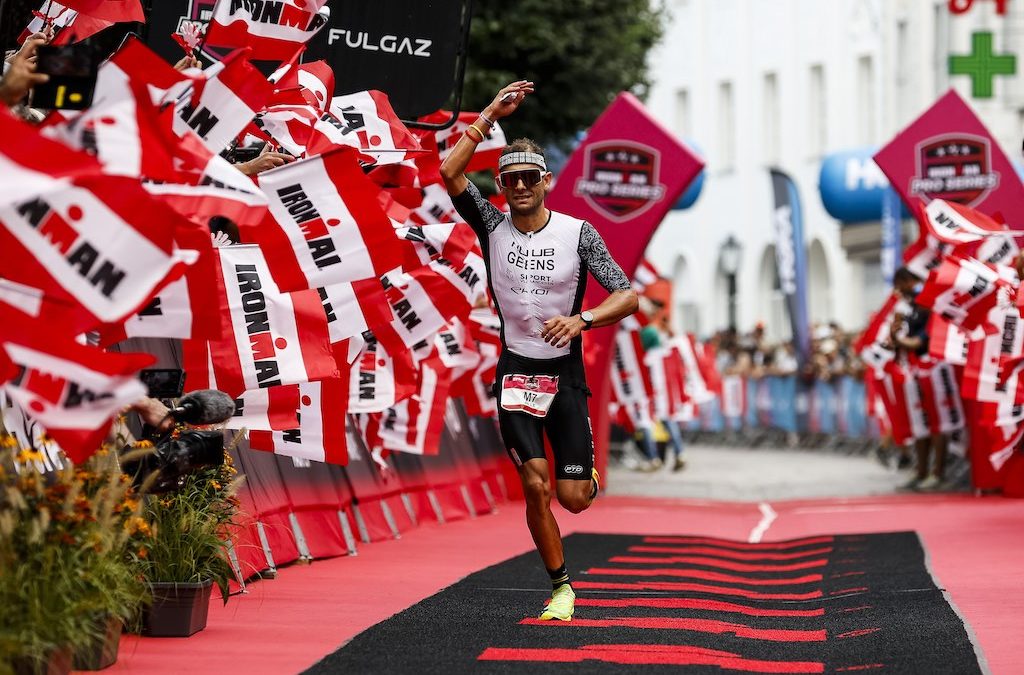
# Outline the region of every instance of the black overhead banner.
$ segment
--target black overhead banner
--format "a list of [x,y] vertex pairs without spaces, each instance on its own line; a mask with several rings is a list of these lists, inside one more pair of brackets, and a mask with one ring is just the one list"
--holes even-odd
[[352,2],[329,2],[331,13],[329,25],[311,40],[303,61],[325,59],[333,68],[336,80],[336,93],[342,94],[371,89],[386,92],[398,116],[407,121],[433,112],[445,106],[460,79],[470,15],[470,0],[379,0]]

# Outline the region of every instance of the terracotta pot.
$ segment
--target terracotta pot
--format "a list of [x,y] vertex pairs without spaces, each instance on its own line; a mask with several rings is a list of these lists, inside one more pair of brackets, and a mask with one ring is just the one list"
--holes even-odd
[[89,645],[75,650],[73,663],[75,670],[97,671],[115,664],[117,657],[120,637],[122,632],[123,625],[120,619],[115,617],[105,617],[96,620],[103,630],[103,635]]
[[213,581],[208,580],[201,583],[154,582],[150,584],[153,600],[143,617],[143,635],[158,637],[187,637],[205,628],[207,622],[209,602],[211,597]]

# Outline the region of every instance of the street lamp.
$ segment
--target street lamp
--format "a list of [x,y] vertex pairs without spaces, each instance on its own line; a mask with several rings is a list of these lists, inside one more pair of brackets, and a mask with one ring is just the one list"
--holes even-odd
[[728,284],[728,322],[730,330],[735,334],[737,327],[736,314],[737,278],[742,252],[742,246],[731,233],[723,243],[720,250],[719,267],[726,276]]

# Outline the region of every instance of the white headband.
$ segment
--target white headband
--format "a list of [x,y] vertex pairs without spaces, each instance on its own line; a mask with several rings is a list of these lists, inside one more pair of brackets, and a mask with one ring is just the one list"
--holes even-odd
[[500,156],[498,163],[499,171],[508,165],[517,164],[534,164],[539,166],[542,170],[546,171],[546,164],[543,156],[534,152],[513,152]]

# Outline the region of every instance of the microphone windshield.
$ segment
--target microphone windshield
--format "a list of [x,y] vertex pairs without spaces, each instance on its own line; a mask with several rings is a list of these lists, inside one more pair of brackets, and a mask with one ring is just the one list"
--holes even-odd
[[218,390],[206,389],[192,392],[181,398],[176,408],[171,413],[177,421],[192,424],[215,424],[223,422],[232,417],[235,411],[234,399],[227,394]]

